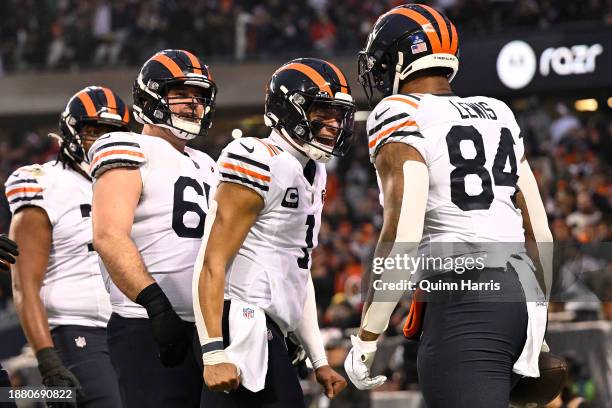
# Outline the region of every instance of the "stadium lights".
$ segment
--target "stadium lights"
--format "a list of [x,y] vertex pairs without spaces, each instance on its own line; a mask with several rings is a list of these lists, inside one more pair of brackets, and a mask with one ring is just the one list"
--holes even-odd
[[574,105],[576,110],[581,112],[586,111],[592,112],[597,110],[598,108],[598,103],[596,99],[592,98],[588,99],[584,99],[576,100]]
[[370,111],[357,111],[355,114],[354,120],[357,122],[362,121],[366,121],[370,113]]

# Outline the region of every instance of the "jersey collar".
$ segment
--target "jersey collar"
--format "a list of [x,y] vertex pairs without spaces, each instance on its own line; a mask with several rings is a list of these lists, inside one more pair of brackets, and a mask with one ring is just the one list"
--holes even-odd
[[299,161],[302,167],[305,167],[307,163],[310,159],[306,155],[299,151],[295,148],[280,135],[273,129],[269,137],[273,142],[281,146],[281,148],[287,151]]

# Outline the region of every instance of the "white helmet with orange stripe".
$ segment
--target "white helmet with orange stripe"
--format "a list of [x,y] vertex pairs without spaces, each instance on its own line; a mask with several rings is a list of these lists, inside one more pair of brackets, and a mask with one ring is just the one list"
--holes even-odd
[[346,77],[339,68],[329,62],[314,58],[301,58],[290,61],[279,68],[272,76],[267,86],[264,123],[282,133],[289,143],[312,159],[321,162],[329,161],[332,156],[344,156],[349,150],[353,133],[354,115],[356,109]]
[[459,43],[456,28],[444,14],[429,6],[420,4],[406,4],[394,8],[380,16],[369,32],[365,48],[359,54],[359,80],[371,105],[374,87],[381,92],[384,97],[398,93],[400,82],[415,72],[426,69],[437,68],[447,71],[446,74],[450,82],[457,73],[459,65]]

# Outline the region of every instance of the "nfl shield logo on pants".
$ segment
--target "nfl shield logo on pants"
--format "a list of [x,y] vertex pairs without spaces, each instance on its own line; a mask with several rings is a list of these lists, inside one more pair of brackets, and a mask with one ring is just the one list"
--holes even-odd
[[74,339],[76,346],[80,348],[84,348],[86,345],[86,340],[84,337],[80,336]]
[[243,317],[247,319],[252,319],[254,316],[254,310],[251,308],[243,308]]

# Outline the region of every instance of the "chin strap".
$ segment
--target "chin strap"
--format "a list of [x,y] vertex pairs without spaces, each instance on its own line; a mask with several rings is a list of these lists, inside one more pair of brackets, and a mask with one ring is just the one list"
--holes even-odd
[[395,73],[393,83],[392,94],[397,94],[399,90],[399,86],[400,80],[404,79],[405,77],[405,73],[402,73],[403,63],[404,55],[403,57],[403,52],[399,51],[398,52],[398,61],[395,67]]
[[331,155],[310,144],[306,143],[303,148],[308,157],[317,162],[326,163],[330,161],[332,157]]
[[331,159],[331,155],[310,144],[306,143],[299,145],[288,133],[284,128],[279,129],[289,144],[297,150],[303,153],[312,160],[323,163],[327,163]]

